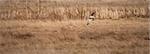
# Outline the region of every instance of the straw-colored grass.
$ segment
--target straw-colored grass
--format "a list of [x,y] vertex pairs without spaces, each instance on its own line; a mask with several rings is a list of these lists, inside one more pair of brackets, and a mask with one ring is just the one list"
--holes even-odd
[[[135,3],[129,3],[129,2],[119,3],[121,1],[109,3],[110,2],[107,2],[112,0],[107,0],[109,1],[103,3],[97,0],[90,2],[92,1],[77,1],[69,0],[63,1],[59,0],[53,1],[52,0],[42,1],[38,0],[32,1],[33,0],[29,1],[27,0],[23,1],[16,0],[9,2],[5,2],[9,4],[7,5],[0,5],[5,7],[0,7],[0,19],[4,19],[8,20],[13,19],[19,19],[23,20],[30,19],[49,19],[53,21],[56,20],[61,20],[78,19],[84,19],[90,15],[92,11],[96,11],[96,18],[101,19],[118,19],[132,17],[145,17],[149,16],[148,13],[149,12],[147,2],[140,1],[142,2],[137,4]],[[125,0],[122,0],[122,2],[124,1]],[[139,0],[138,2],[140,2]]]
[[[146,0],[45,0],[41,1],[37,0],[0,0],[0,54],[149,54],[149,39],[150,41],[149,34],[149,21],[148,17],[150,13],[149,14],[148,6]],[[96,11],[96,18],[99,19],[104,19],[102,20],[97,20],[93,21],[90,25],[86,25],[87,21],[83,20],[90,15],[90,13],[94,11]],[[120,19],[118,20],[110,20],[112,19]]]
[[149,49],[149,45],[148,44],[150,39],[149,36],[149,24],[148,19],[137,19],[127,20],[123,19],[125,20],[97,20],[91,24],[87,26],[86,23],[87,22],[82,20],[62,21],[52,22],[48,20],[44,21],[38,20],[23,20],[19,21],[19,20],[0,21],[0,31],[0,54],[149,54],[148,47]]

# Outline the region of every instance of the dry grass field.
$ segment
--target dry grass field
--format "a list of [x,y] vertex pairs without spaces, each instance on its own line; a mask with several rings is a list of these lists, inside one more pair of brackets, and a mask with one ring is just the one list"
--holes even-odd
[[92,23],[93,24],[87,25],[86,26],[86,21],[80,20],[59,21],[55,22],[51,22],[48,20],[40,21],[42,20],[11,20],[5,21],[1,20],[0,23],[0,54],[149,54],[149,39],[150,41],[149,34],[149,21],[147,18],[143,19],[144,18],[140,18],[138,19],[131,19],[111,20],[97,20]]
[[[149,31],[149,15],[150,13],[148,7],[148,0],[0,0],[0,54],[149,54],[150,42]],[[96,18],[98,18],[89,25],[86,25],[87,21],[86,18],[94,11],[96,11]]]
[[145,2],[148,0],[105,0],[107,1],[101,0],[92,0],[94,1],[88,0],[76,0],[78,1],[70,0],[64,0],[66,1],[58,0],[2,0],[0,4],[0,19],[3,20],[8,20],[17,19],[21,20],[34,19],[49,19],[53,21],[56,20],[61,20],[59,21],[70,19],[83,19],[88,16],[89,16],[92,11],[96,11],[96,17],[99,19],[118,19],[122,18],[137,17],[147,17],[148,15],[149,10],[148,9],[148,2]]

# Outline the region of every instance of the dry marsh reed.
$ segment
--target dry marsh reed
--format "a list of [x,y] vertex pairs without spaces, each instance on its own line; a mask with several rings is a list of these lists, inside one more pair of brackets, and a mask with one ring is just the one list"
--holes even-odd
[[59,20],[77,19],[84,19],[89,16],[92,11],[96,11],[96,18],[101,19],[118,19],[122,18],[137,17],[147,17],[148,15],[148,9],[144,7],[54,7],[56,8],[50,7],[41,7],[39,11],[36,8],[34,9],[31,8],[26,10],[27,9],[18,9],[10,11],[10,13],[4,13],[0,12],[2,13],[0,17],[1,17],[0,19],[44,19]]
[[121,4],[119,2],[117,3],[112,3],[114,2],[109,3],[105,2],[103,3],[98,0],[96,0],[92,2],[90,0],[86,1],[84,0],[80,2],[79,1],[65,0],[67,1],[57,0],[56,1],[50,0],[45,1],[35,0],[36,1],[30,0],[31,1],[25,0],[16,0],[12,1],[7,5],[3,7],[0,8],[0,19],[10,20],[11,19],[19,19],[23,20],[32,19],[49,19],[53,21],[56,20],[61,20],[78,19],[84,19],[89,16],[92,11],[96,11],[96,18],[101,19],[118,19],[122,18],[137,17],[147,17],[148,15],[149,9],[148,11],[147,3],[143,4],[145,3],[141,1],[142,2],[138,4],[126,3],[128,2]]

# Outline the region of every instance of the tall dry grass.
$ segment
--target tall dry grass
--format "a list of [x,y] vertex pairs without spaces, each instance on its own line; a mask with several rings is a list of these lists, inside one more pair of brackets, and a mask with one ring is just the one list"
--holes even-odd
[[[132,17],[147,17],[149,11],[146,3],[140,3],[140,5],[138,4],[131,4],[133,5],[126,3],[121,4],[119,3],[103,3],[99,2],[96,0],[98,2],[93,2],[89,3],[89,1],[84,2],[82,1],[83,2],[75,1],[73,2],[72,0],[66,1],[62,1],[60,0],[59,2],[57,1],[53,1],[49,0],[45,1],[36,0],[34,1],[30,0],[32,1],[24,0],[16,0],[9,2],[9,4],[5,6],[0,8],[0,19],[7,19],[5,20],[14,19],[23,19],[21,20],[30,19],[43,19],[60,20],[77,19],[84,19],[89,16],[92,11],[96,11],[96,18],[101,19],[116,19]],[[6,3],[8,3],[7,1]],[[76,3],[78,4],[75,4]]]

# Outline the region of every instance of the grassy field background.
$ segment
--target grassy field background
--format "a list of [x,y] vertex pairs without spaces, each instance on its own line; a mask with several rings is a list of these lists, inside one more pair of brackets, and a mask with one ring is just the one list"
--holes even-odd
[[1,1],[0,14],[0,19],[5,20],[17,19],[21,20],[32,19],[49,19],[53,21],[56,20],[62,20],[79,19],[83,19],[90,15],[91,12],[96,11],[96,17],[99,19],[118,19],[122,18],[137,17],[147,17],[149,16],[148,13],[149,12],[148,7],[148,2],[145,2],[148,0],[105,0],[107,1],[101,0],[92,0],[94,1],[88,0],[89,1],[84,0],[80,0],[76,1],[72,0],[63,0],[65,1],[59,0],[3,0]]
[[149,20],[144,18],[145,19],[141,18],[137,19],[132,19],[112,20],[98,20],[94,21],[91,25],[86,26],[86,21],[80,20],[76,20],[62,21],[52,22],[48,20],[40,21],[42,20],[16,20],[0,21],[0,31],[0,54],[45,54],[149,54],[149,25]]
[[[149,54],[149,39],[150,41],[149,34],[149,17],[148,0],[0,0],[0,54]],[[96,17],[97,19],[89,25],[86,25],[87,22],[86,17],[88,17],[92,11],[96,11]]]

